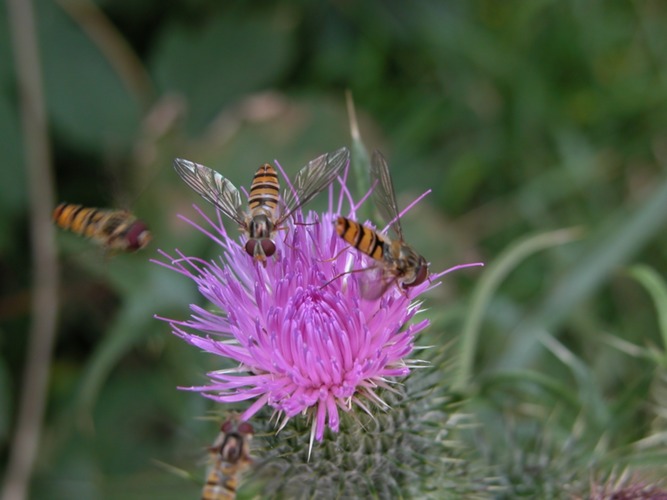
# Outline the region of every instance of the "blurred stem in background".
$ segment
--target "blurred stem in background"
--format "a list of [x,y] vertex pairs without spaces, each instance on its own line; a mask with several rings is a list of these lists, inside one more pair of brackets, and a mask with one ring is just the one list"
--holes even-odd
[[50,148],[48,136],[39,56],[38,52],[33,7],[31,0],[7,0],[10,30],[18,82],[19,105],[23,134],[30,206],[30,229],[32,249],[32,276],[31,323],[29,335],[29,343],[22,381],[24,387],[20,392],[20,401],[2,496],[3,500],[20,500],[27,497],[28,485],[38,449],[41,423],[43,419],[55,333],[57,310],[58,273],[55,248],[54,229],[49,218],[54,201]]

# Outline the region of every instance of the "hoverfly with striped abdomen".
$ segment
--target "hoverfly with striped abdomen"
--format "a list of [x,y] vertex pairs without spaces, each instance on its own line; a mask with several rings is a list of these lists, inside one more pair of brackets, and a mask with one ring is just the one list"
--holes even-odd
[[239,480],[239,474],[249,467],[252,463],[249,446],[250,441],[254,432],[252,425],[246,422],[239,422],[235,419],[230,419],[223,423],[219,434],[214,443],[209,449],[210,459],[209,469],[206,476],[206,482],[202,491],[202,500],[233,500],[236,496],[236,491]]
[[428,275],[428,262],[408,244],[404,240],[394,188],[386,160],[379,151],[375,149],[371,161],[371,171],[372,195],[383,217],[390,225],[395,237],[391,239],[353,220],[340,216],[336,220],[336,230],[339,235],[355,248],[376,260],[379,264],[367,270],[379,268],[381,275],[377,279],[367,278],[362,293],[365,298],[372,299],[380,297],[392,283],[397,283],[404,289],[416,286],[424,282]]
[[263,164],[256,172],[251,185],[248,201],[248,209],[244,208],[239,191],[229,180],[219,173],[207,167],[188,160],[177,158],[174,162],[175,169],[182,179],[195,191],[239,225],[240,230],[247,234],[248,240],[245,245],[246,252],[256,260],[265,265],[266,259],[275,253],[274,233],[281,228],[282,223],[296,210],[311,200],[331,183],[348,163],[350,154],[348,149],[344,147],[336,151],[320,156],[311,161],[298,172],[293,184],[294,191],[287,189],[281,199],[280,194],[280,186],[277,173],[271,164]]
[[86,207],[77,204],[61,203],[54,210],[52,216],[53,222],[61,228],[89,238],[103,246],[107,250],[132,252],[144,248],[153,238],[145,223],[138,219],[128,211],[124,210],[103,209]]

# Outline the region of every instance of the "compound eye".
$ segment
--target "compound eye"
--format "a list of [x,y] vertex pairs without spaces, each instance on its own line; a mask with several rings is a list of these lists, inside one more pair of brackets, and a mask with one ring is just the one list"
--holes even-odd
[[128,248],[132,251],[140,250],[148,244],[151,239],[151,235],[146,225],[140,221],[135,221],[130,228],[127,234]]
[[246,242],[245,246],[245,250],[249,255],[254,257],[256,248],[258,243],[258,241],[254,239],[250,239]]
[[415,279],[411,286],[416,286],[422,283],[426,280],[428,272],[428,266],[425,262],[421,262]]
[[233,422],[230,420],[226,420],[221,426],[221,431],[225,433],[229,433],[233,430],[234,426]]
[[419,285],[425,281],[427,277],[428,273],[428,264],[423,258],[419,260],[419,264],[416,266],[417,268],[414,279],[411,282],[403,284],[403,288],[407,288],[412,287]]
[[268,239],[262,239],[261,242],[261,247],[263,251],[264,254],[268,257],[272,256],[275,253],[276,249],[275,245],[272,240]]
[[254,429],[252,425],[247,422],[243,422],[239,424],[238,428],[238,432],[241,434],[254,434]]

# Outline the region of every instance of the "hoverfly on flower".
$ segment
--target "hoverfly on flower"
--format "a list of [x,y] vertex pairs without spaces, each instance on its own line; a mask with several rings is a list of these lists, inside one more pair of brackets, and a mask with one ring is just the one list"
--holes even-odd
[[219,173],[207,167],[188,160],[177,158],[174,162],[175,169],[180,176],[193,190],[235,222],[248,238],[245,247],[246,252],[256,260],[265,265],[266,259],[275,253],[276,247],[273,239],[276,231],[282,229],[283,222],[296,210],[311,200],[334,180],[348,163],[350,154],[348,148],[344,147],[333,152],[322,155],[311,161],[299,171],[293,183],[293,190],[286,190],[284,195],[280,197],[280,186],[276,170],[271,164],[265,164],[259,167],[252,181],[248,199],[248,208],[244,208],[239,191],[229,180]]
[[233,418],[223,423],[219,434],[213,444],[209,449],[209,469],[206,476],[206,482],[202,491],[202,500],[232,500],[236,498],[236,491],[239,480],[239,474],[249,467],[252,462],[250,455],[249,443],[254,431],[252,425],[246,422],[238,422]]
[[378,207],[382,216],[390,226],[394,234],[394,238],[389,238],[357,222],[339,215],[336,221],[336,232],[346,241],[355,248],[376,260],[378,264],[366,270],[379,270],[380,276],[368,276],[361,294],[368,299],[375,299],[382,295],[392,283],[397,283],[404,289],[419,285],[425,281],[428,275],[428,264],[425,258],[404,241],[399,212],[392,180],[386,160],[379,151],[375,150],[372,156],[370,173],[373,190],[372,196]]
[[137,251],[145,247],[153,239],[145,223],[126,210],[103,209],[88,207],[70,203],[61,203],[53,211],[52,218],[54,223],[61,228],[86,237],[98,243],[108,250],[130,252]]

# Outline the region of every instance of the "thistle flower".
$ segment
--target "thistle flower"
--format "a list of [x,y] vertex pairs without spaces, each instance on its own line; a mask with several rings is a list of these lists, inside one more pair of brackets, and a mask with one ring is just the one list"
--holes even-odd
[[371,267],[375,262],[349,246],[334,230],[335,215],[340,214],[346,198],[351,208],[345,216],[355,219],[356,208],[343,181],[335,212],[332,188],[328,211],[321,213],[297,211],[285,224],[288,228],[275,240],[276,252],[264,268],[249,258],[244,248],[243,236],[228,235],[220,218],[215,222],[195,206],[205,225],[181,217],[220,246],[221,256],[213,262],[176,252],[173,256],[160,251],[166,261],[158,263],[193,280],[204,298],[214,306],[214,311],[192,304],[190,320],[166,319],[177,336],[207,352],[232,360],[237,366],[208,373],[208,385],[185,388],[222,403],[253,401],[240,417],[246,421],[266,405],[282,416],[281,428],[293,417],[303,413],[312,418],[310,442],[322,440],[326,427],[338,432],[341,412],[350,412],[355,406],[370,414],[373,405],[387,410],[388,404],[376,393],[379,388],[390,388],[396,379],[405,376],[421,362],[407,358],[413,350],[415,337],[429,325],[429,319],[414,321],[422,302],[413,300],[437,285],[441,276],[464,265],[449,269],[406,291],[393,285],[378,299],[368,300],[360,295],[366,272],[350,272]]

